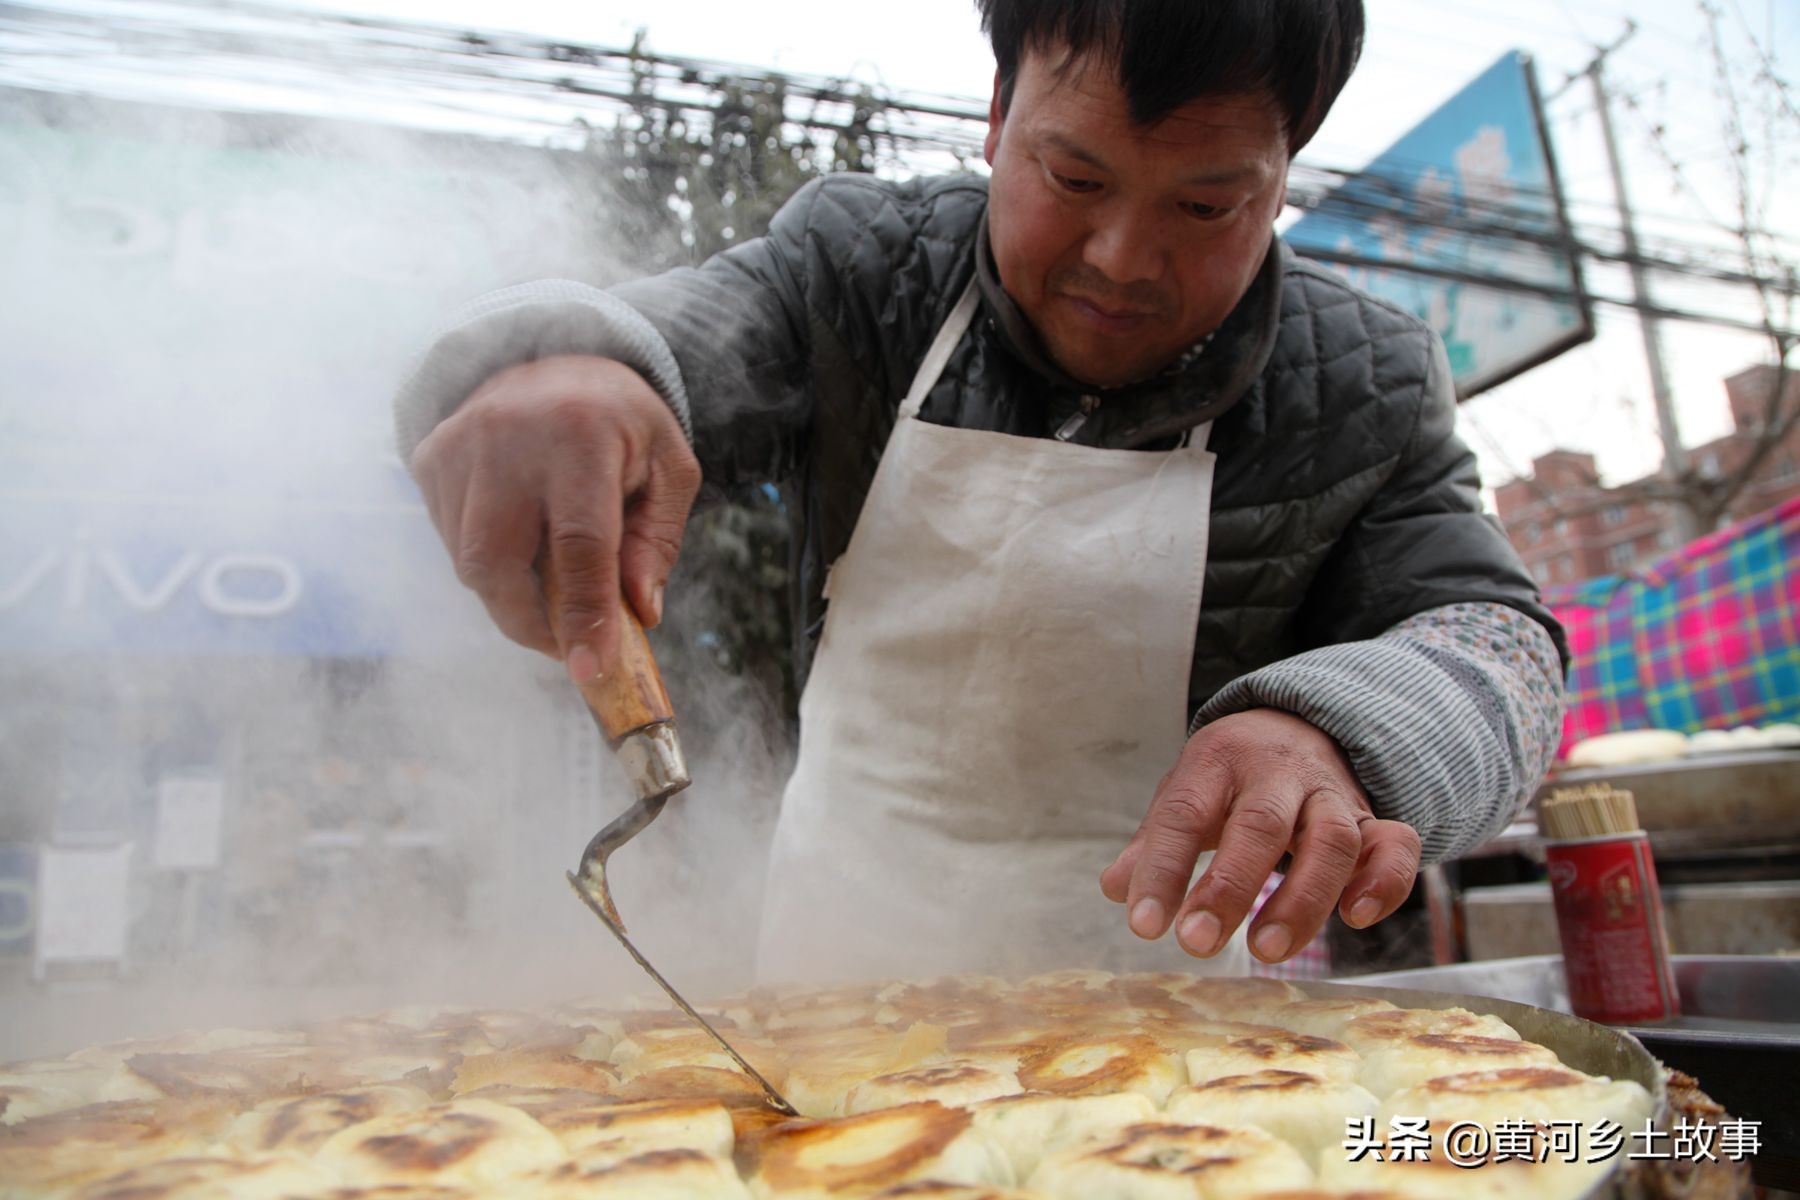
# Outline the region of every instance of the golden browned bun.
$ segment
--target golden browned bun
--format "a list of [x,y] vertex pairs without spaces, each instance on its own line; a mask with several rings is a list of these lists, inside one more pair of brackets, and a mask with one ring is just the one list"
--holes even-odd
[[1320,1161],[1320,1182],[1333,1188],[1356,1191],[1377,1191],[1414,1200],[1443,1200],[1448,1197],[1476,1200],[1575,1200],[1586,1193],[1608,1169],[1609,1163],[1532,1163],[1512,1161],[1485,1164],[1477,1167],[1460,1167],[1441,1157],[1419,1162],[1374,1161],[1372,1156],[1351,1164],[1341,1150],[1324,1152]]
[[664,1100],[561,1106],[540,1111],[538,1118],[543,1127],[555,1135],[575,1160],[588,1165],[615,1162],[656,1150],[693,1150],[716,1157],[730,1157],[735,1139],[730,1113],[717,1101],[708,1099],[668,1099]]
[[884,1189],[874,1194],[871,1200],[1032,1200],[1031,1194],[1008,1188],[979,1185],[948,1184],[935,1181],[921,1181]]
[[1291,1031],[1339,1040],[1346,1024],[1356,1018],[1376,1013],[1396,1011],[1396,1006],[1386,999],[1338,996],[1296,1001],[1276,1008],[1269,1014],[1268,1019]]
[[1157,1119],[1157,1106],[1145,1095],[1130,1092],[1088,1096],[1053,1096],[1040,1093],[1001,1098],[973,1106],[974,1128],[995,1144],[1007,1158],[1017,1180],[1027,1180],[1045,1155],[1086,1141],[1115,1137],[1128,1127]]
[[558,1165],[569,1157],[557,1136],[521,1111],[488,1101],[464,1099],[388,1114],[342,1130],[325,1141],[316,1152],[316,1161],[347,1179],[377,1183],[446,1183],[458,1186],[481,1187],[495,1186],[514,1176]]
[[830,1197],[859,1196],[904,1183],[929,1179],[937,1182],[1011,1186],[1011,1168],[999,1150],[973,1129],[970,1114],[932,1102],[923,1102],[833,1121],[795,1121],[776,1126],[758,1140],[749,1183],[753,1192],[765,1200],[823,1200]]
[[465,1057],[453,1068],[447,1089],[452,1095],[462,1095],[495,1085],[528,1086],[572,1089],[604,1094],[616,1091],[620,1082],[620,1071],[610,1064],[585,1059],[559,1049],[518,1049]]
[[1346,1163],[1346,1118],[1424,1117],[1435,1128],[1454,1120],[1641,1124],[1651,1099],[1639,1086],[1572,1073],[1498,1019],[1460,1010],[1401,1010],[1380,999],[1311,999],[1281,980],[1209,980],[1178,972],[1124,975],[1072,968],[1012,982],[977,976],[821,989],[757,988],[706,1007],[718,1026],[807,1117],[775,1113],[755,1079],[660,995],[626,1006],[574,1003],[535,1013],[431,1005],[269,1031],[224,1029],[91,1047],[63,1058],[0,1066],[0,1200],[224,1200],[241,1197],[298,1200],[729,1200],[874,1196],[892,1200],[1158,1200],[1166,1196],[1573,1196],[1610,1166],[1493,1162],[1476,1171]]
[[395,1010],[385,1015],[388,1019],[413,1030],[417,1036],[437,1043],[458,1053],[469,1055],[508,1050],[535,1049],[569,1049],[580,1039],[580,1032],[566,1024],[542,1015],[518,1011],[438,1007]]
[[1027,1183],[1029,1189],[1059,1200],[1210,1200],[1214,1197],[1251,1195],[1259,1191],[1309,1186],[1314,1176],[1296,1150],[1259,1129],[1149,1123],[1132,1126],[1114,1139],[1082,1144],[1046,1156]]
[[1061,1095],[1097,1094],[1123,1091],[1144,1094],[1159,1105],[1183,1080],[1178,1058],[1150,1037],[1124,1036],[1108,1038],[1069,1039],[1023,1058],[1018,1071],[1018,1080],[1026,1090]]
[[617,1088],[617,1098],[626,1101],[677,1099],[713,1099],[729,1108],[756,1107],[766,1104],[765,1094],[755,1081],[739,1070],[700,1066],[664,1067],[635,1075]]
[[1217,1018],[1252,1021],[1267,1021],[1272,1012],[1285,1004],[1306,999],[1305,994],[1291,984],[1277,979],[1257,977],[1240,978],[1201,978],[1186,986],[1178,993],[1179,997],[1203,1013]]
[[684,1200],[703,1197],[712,1200],[749,1200],[750,1194],[730,1161],[689,1149],[671,1149],[646,1152],[629,1158],[598,1164],[568,1164],[509,1183],[504,1195],[525,1200]]
[[1354,1081],[1361,1066],[1361,1056],[1340,1042],[1306,1034],[1284,1033],[1241,1038],[1218,1046],[1189,1050],[1185,1057],[1189,1081],[1196,1084],[1215,1079],[1267,1070],[1297,1071],[1342,1082]]
[[290,1200],[329,1191],[337,1182],[333,1175],[313,1163],[288,1157],[235,1158],[209,1156],[168,1159],[133,1167],[80,1187],[70,1194],[67,1200]]
[[770,1032],[786,1029],[806,1029],[811,1030],[857,1028],[864,1029],[883,1023],[883,1002],[879,997],[881,985],[856,985],[822,989],[774,989],[773,1006],[761,1019],[762,1028]]
[[422,1108],[432,1101],[422,1090],[402,1084],[380,1084],[265,1101],[239,1116],[226,1131],[222,1142],[237,1152],[253,1155],[277,1154],[309,1156],[329,1138],[344,1129],[392,1113]]
[[133,1167],[163,1160],[204,1155],[235,1110],[212,1098],[196,1100],[126,1101],[89,1105],[23,1121],[0,1130],[0,1187],[14,1195],[34,1195],[90,1182]]
[[338,1188],[323,1194],[323,1200],[480,1200],[475,1193],[466,1189],[447,1185],[417,1184],[374,1184],[376,1185]]
[[1371,1045],[1366,1051],[1359,1081],[1379,1098],[1441,1076],[1518,1067],[1554,1067],[1560,1064],[1554,1053],[1541,1045],[1514,1039],[1443,1034],[1424,1034],[1397,1041]]
[[960,1108],[980,1101],[1019,1093],[1023,1089],[1015,1073],[953,1060],[875,1077],[856,1084],[847,1093],[844,1107],[847,1116],[919,1101],[933,1100]]
[[779,1079],[784,1096],[805,1116],[819,1118],[842,1116],[849,1090],[870,1078],[945,1061],[945,1028],[917,1023],[904,1032],[883,1031],[872,1036],[852,1030],[831,1030],[802,1035],[791,1031],[779,1035],[781,1048],[789,1055],[786,1071]]
[[1378,1099],[1357,1084],[1289,1070],[1264,1070],[1258,1072],[1215,1079],[1175,1091],[1165,1107],[1166,1119],[1186,1124],[1203,1124],[1231,1127],[1251,1124],[1295,1146],[1305,1160],[1312,1163],[1323,1148],[1342,1144],[1348,1118],[1375,1115]]
[[[369,1076],[350,1065],[324,1059],[306,1046],[279,1046],[275,1047],[250,1047],[210,1053],[151,1053],[135,1055],[126,1060],[126,1067],[167,1097],[190,1098],[211,1094],[255,1098],[349,1085]],[[398,1075],[377,1074],[375,1078],[390,1078]]]
[[1343,1025],[1336,1038],[1364,1054],[1376,1047],[1403,1041],[1421,1035],[1443,1035],[1519,1040],[1518,1033],[1500,1018],[1455,1007],[1446,1009],[1397,1009],[1374,1012],[1353,1018]]
[[1650,1094],[1637,1083],[1591,1076],[1551,1065],[1488,1070],[1438,1077],[1394,1093],[1381,1104],[1377,1125],[1385,1129],[1393,1115],[1429,1118],[1434,1136],[1458,1121],[1473,1121],[1490,1130],[1499,1122],[1527,1121],[1543,1129],[1552,1120],[1575,1120],[1586,1128],[1608,1119],[1625,1128],[1641,1128],[1654,1109]]
[[115,1057],[95,1058],[84,1061],[79,1058],[36,1060],[8,1064],[0,1068],[0,1125],[16,1124],[25,1120],[99,1102],[164,1099],[166,1094],[122,1063],[129,1051]]
[[[690,1022],[684,1028],[644,1029],[627,1032],[614,1045],[610,1059],[617,1067],[622,1078],[629,1079],[644,1073],[674,1067],[710,1067],[732,1071],[738,1070],[735,1060],[713,1037]],[[731,1045],[765,1076],[779,1079],[785,1069],[786,1055],[765,1039],[734,1030],[730,1035]]]

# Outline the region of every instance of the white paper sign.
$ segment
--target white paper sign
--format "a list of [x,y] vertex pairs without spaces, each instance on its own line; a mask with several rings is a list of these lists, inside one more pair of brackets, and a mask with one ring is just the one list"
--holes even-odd
[[40,964],[55,961],[121,961],[126,953],[130,917],[129,890],[133,846],[129,843],[111,847],[45,847],[40,851],[37,956]]
[[158,784],[157,820],[153,846],[153,860],[159,868],[194,870],[215,869],[220,863],[224,806],[224,784],[220,778],[202,775],[165,776]]

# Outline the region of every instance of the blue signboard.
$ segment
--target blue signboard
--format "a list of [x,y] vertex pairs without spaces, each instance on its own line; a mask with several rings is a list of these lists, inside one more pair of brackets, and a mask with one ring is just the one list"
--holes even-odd
[[1285,240],[1302,254],[1332,263],[1358,286],[1413,312],[1437,330],[1445,343],[1459,396],[1471,396],[1592,337],[1592,322],[1569,236],[1527,57],[1509,52],[1285,232]]

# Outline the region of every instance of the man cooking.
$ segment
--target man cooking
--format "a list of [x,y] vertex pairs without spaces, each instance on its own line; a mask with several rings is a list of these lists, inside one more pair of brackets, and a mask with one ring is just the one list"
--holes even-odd
[[[1471,849],[1505,824],[1546,770],[1561,722],[1559,631],[1498,527],[1480,513],[1473,457],[1455,436],[1451,377],[1438,340],[1417,321],[1293,256],[1272,234],[1291,158],[1316,131],[1359,56],[1361,0],[978,0],[998,63],[985,152],[992,177],[816,179],[793,197],[763,236],[689,268],[604,291],[557,280],[485,296],[436,343],[398,399],[399,435],[460,575],[514,640],[565,658],[577,682],[610,669],[620,594],[653,623],[699,485],[784,481],[798,491],[797,662],[805,674],[799,750],[774,837],[758,964],[765,977],[1069,966],[1245,968],[1245,915],[1285,854],[1286,878],[1248,928],[1248,951],[1276,963],[1307,944],[1334,908],[1355,928],[1378,922],[1404,901],[1420,863]],[[541,550],[551,556],[567,590],[561,611],[546,613],[531,568]]]

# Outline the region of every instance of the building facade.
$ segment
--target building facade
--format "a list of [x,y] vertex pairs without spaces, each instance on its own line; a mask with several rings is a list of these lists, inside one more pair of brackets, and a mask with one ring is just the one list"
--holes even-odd
[[[1533,460],[1531,475],[1496,488],[1497,513],[1509,537],[1538,582],[1544,587],[1563,587],[1596,577],[1624,573],[1681,545],[1675,523],[1664,506],[1643,501],[1634,482],[1611,488],[1601,485],[1593,455],[1558,448]],[[1733,432],[1689,451],[1690,463],[1707,478],[1726,479],[1742,469],[1752,454],[1769,413],[1769,399],[1777,377],[1775,366],[1754,366],[1724,380],[1734,424]],[[1800,495],[1800,429],[1795,429],[1768,455],[1730,505],[1727,520],[1736,521]],[[1789,371],[1781,412],[1791,413],[1800,402],[1800,372]]]

